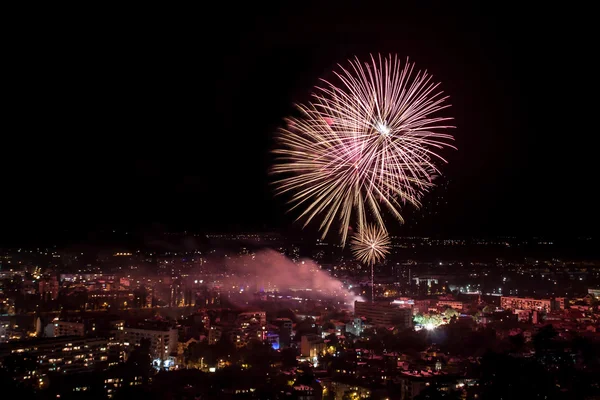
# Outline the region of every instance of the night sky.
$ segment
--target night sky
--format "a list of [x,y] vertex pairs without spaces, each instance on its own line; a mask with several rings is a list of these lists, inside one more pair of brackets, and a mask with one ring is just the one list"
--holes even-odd
[[4,114],[0,165],[2,176],[2,240],[49,238],[65,230],[82,233],[114,225],[135,229],[156,224],[175,230],[211,231],[244,230],[288,230],[294,215],[285,213],[285,198],[274,198],[267,173],[274,130],[293,109],[293,103],[307,100],[312,86],[340,62],[356,55],[364,58],[371,53],[394,53],[411,59],[442,82],[442,88],[451,98],[458,151],[446,150],[450,164],[444,167],[448,188],[424,200],[448,202],[433,215],[394,231],[401,234],[452,235],[580,235],[596,233],[599,221],[597,208],[596,113],[590,100],[597,87],[593,25],[588,22],[590,11],[530,10],[505,6],[483,10],[468,2],[458,8],[428,2],[418,7],[399,6],[398,2],[381,3],[376,7],[322,1],[318,3],[288,2],[290,6],[216,4],[197,12],[149,10],[117,13],[87,13],[78,17],[23,14],[14,16],[3,57]]

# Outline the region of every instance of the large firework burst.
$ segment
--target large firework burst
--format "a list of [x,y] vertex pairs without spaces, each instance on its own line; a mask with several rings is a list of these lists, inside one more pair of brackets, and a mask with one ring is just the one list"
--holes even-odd
[[350,243],[352,251],[357,260],[371,266],[384,259],[389,252],[391,244],[389,237],[386,231],[375,225],[370,225],[365,228],[360,230],[357,234],[353,236]]
[[305,226],[317,216],[321,219],[320,229],[324,237],[337,219],[342,243],[346,243],[348,228],[353,218],[360,227],[367,226],[367,215],[373,218],[378,226],[384,230],[382,208],[386,209],[402,223],[401,207],[407,203],[420,207],[419,199],[433,184],[434,177],[439,174],[436,163],[444,160],[435,152],[448,145],[453,136],[440,132],[452,126],[445,124],[451,118],[431,116],[448,107],[445,97],[427,72],[414,72],[414,65],[408,62],[403,65],[396,56],[380,57],[363,64],[357,59],[349,62],[349,68],[341,67],[335,74],[338,85],[323,80],[323,85],[315,89],[312,102],[298,106],[301,117],[287,119],[288,126],[279,130],[277,137],[279,145],[273,152],[279,157],[271,172],[285,175],[276,182],[279,194],[292,192],[292,209],[302,208],[298,219],[305,219]]

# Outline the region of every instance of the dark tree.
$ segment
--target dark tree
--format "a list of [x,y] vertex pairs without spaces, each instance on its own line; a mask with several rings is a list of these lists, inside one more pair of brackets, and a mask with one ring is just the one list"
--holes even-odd
[[509,337],[510,348],[511,352],[518,352],[522,351],[525,346],[525,340],[524,336],[522,333],[515,335]]
[[298,350],[294,348],[285,348],[280,351],[282,366],[285,368],[292,368],[297,366],[298,364],[297,358],[298,354]]
[[269,370],[271,361],[273,360],[275,352],[269,344],[261,342],[257,340],[251,340],[242,352],[242,358],[251,368],[265,373]]
[[0,385],[2,391],[8,395],[7,398],[30,399],[36,398],[31,387],[20,382],[15,379],[28,374],[28,373],[37,367],[34,359],[26,353],[22,354],[12,354],[4,358],[0,372]]
[[134,306],[137,308],[141,308],[145,307],[148,294],[148,290],[143,285],[138,288],[134,290],[133,295],[134,293]]
[[145,383],[147,383],[152,369],[152,363],[150,351],[151,346],[151,342],[148,338],[144,338],[140,340],[140,345],[138,346],[132,351],[127,360],[127,366],[140,373],[143,378]]
[[443,391],[436,385],[428,386],[423,390],[416,396],[415,395],[414,400],[458,400],[462,399],[460,392],[454,391]]
[[303,335],[314,334],[316,334],[318,330],[317,331],[317,326],[314,319],[310,318],[307,318],[297,324],[296,327],[296,341],[300,340]]
[[551,324],[549,324],[539,329],[539,331],[534,335],[533,340],[533,345],[536,352],[536,356],[542,356],[548,352],[552,349],[554,340],[558,334],[554,328]]
[[543,366],[539,364],[533,359],[528,360],[526,359],[515,358],[505,354],[488,353],[482,358],[481,365],[481,379],[480,383],[482,391],[481,398],[488,399],[506,399],[521,398],[533,399],[537,398],[544,399],[553,399],[560,398],[558,390],[552,378]]

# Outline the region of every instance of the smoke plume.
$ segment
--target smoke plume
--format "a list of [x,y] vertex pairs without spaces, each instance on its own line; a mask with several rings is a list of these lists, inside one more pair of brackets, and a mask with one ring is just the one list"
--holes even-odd
[[309,259],[301,259],[296,263],[278,252],[269,249],[260,251],[254,254],[235,259],[228,260],[227,265],[228,269],[236,274],[245,275],[256,278],[257,282],[264,284],[263,289],[275,289],[280,291],[289,289],[318,291],[322,296],[333,297],[345,297],[347,302],[353,301],[356,296],[345,288],[340,280],[334,278],[328,272],[324,271],[313,261]]

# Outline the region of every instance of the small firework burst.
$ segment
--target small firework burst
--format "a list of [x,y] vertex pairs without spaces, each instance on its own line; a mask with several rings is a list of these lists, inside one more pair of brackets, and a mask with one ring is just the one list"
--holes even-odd
[[391,242],[386,231],[374,225],[371,225],[361,230],[352,238],[350,243],[352,251],[356,259],[361,262],[370,266],[372,266],[381,261],[390,253]]

